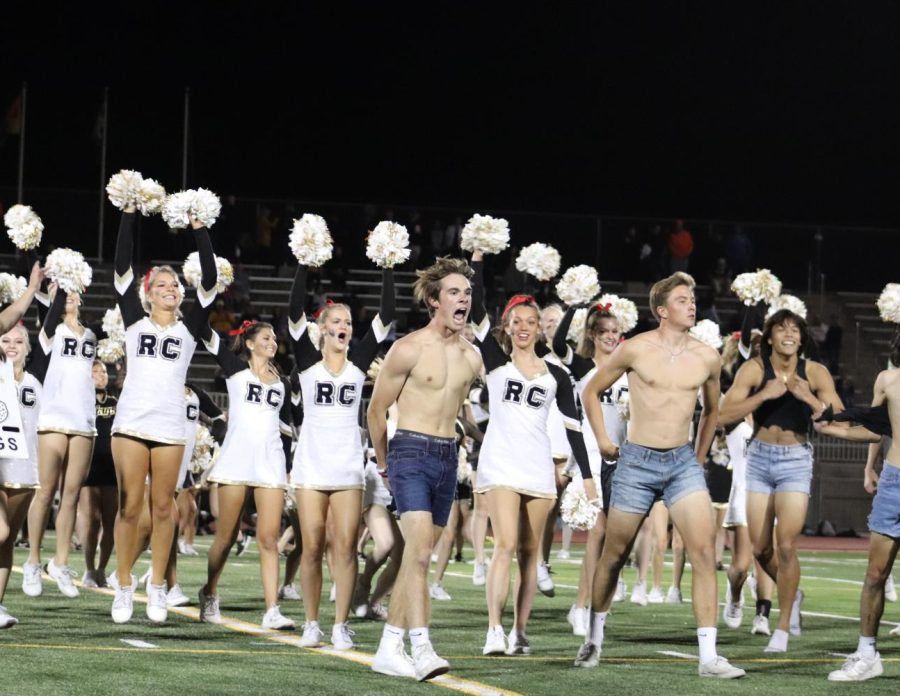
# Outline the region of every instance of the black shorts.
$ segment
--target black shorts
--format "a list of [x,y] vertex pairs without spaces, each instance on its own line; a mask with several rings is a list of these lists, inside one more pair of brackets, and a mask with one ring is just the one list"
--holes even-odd
[[613,476],[617,466],[615,462],[611,463],[603,461],[601,468],[601,476],[600,474],[604,514],[609,515],[612,493],[612,486]]
[[708,464],[706,471],[706,480],[712,503],[717,504],[727,504],[729,501],[732,483],[732,470],[716,464]]
[[90,487],[117,486],[117,481],[115,469],[112,457],[98,456],[95,455],[92,460],[88,475],[83,485]]

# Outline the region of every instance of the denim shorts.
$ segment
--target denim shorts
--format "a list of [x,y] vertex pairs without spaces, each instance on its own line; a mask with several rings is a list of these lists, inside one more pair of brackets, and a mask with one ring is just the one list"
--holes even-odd
[[748,445],[746,457],[746,492],[770,494],[795,491],[809,495],[813,468],[812,446],[808,443],[791,445],[775,445],[752,439]]
[[885,462],[877,485],[877,489],[868,523],[869,530],[896,540],[900,540],[900,467],[894,466]]
[[627,512],[646,514],[655,502],[662,499],[669,508],[681,498],[694,492],[707,490],[702,467],[697,461],[693,448],[688,444],[668,450],[661,451],[626,442],[621,447],[612,483],[611,507]]
[[398,514],[413,511],[431,511],[433,524],[442,527],[447,524],[456,492],[458,463],[456,442],[454,438],[442,438],[405,430],[397,430],[388,447],[388,475]]

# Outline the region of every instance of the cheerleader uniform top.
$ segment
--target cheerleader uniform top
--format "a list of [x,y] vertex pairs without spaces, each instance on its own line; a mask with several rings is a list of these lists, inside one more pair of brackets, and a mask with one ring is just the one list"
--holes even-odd
[[295,276],[290,305],[290,331],[298,373],[299,393],[298,398],[303,410],[303,420],[293,458],[291,482],[294,487],[321,490],[365,489],[365,455],[362,435],[359,427],[362,391],[368,368],[388,336],[395,309],[393,273],[390,269],[383,269],[380,308],[364,337],[349,350],[343,368],[335,375],[326,366],[320,349],[312,344],[307,331],[308,324],[304,310],[306,299],[306,266],[299,266]]
[[[0,488],[39,488],[38,467],[38,448],[37,433],[40,409],[44,403],[42,381],[46,373],[49,357],[40,351],[34,351],[21,380],[16,381],[13,364],[5,358],[0,364],[0,380],[5,384],[14,383],[16,388],[16,402],[12,404],[3,403],[3,407],[0,412],[4,412],[9,408],[18,407],[20,414],[22,427],[28,454],[28,459],[18,459],[4,458],[0,449]],[[4,449],[17,449],[16,436],[3,433],[0,437]],[[8,417],[4,414],[3,422]]]

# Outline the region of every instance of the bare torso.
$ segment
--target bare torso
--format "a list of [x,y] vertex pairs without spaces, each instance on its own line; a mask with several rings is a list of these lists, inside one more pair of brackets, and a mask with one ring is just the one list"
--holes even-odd
[[885,393],[885,400],[887,404],[893,436],[891,440],[891,445],[886,457],[886,463],[900,467],[900,445],[898,441],[900,437],[900,369],[894,369],[883,373],[883,381]]

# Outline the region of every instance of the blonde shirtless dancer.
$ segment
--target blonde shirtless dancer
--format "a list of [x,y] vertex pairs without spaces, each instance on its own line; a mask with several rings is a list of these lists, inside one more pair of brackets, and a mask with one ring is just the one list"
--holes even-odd
[[[397,508],[405,547],[384,630],[372,668],[383,674],[427,680],[449,671],[449,663],[435,653],[429,638],[430,601],[427,580],[433,546],[446,525],[456,489],[457,462],[455,418],[483,364],[479,353],[461,335],[471,309],[471,269],[465,261],[446,257],[420,272],[414,290],[416,300],[425,304],[431,318],[426,326],[398,340],[388,352],[375,384],[368,411],[368,425],[380,472],[387,474]],[[388,444],[386,421],[387,408],[396,401],[398,408],[398,430]],[[409,628],[412,658],[404,650],[404,629]]]
[[[642,523],[655,501],[663,499],[676,527],[680,531],[693,567],[693,603],[699,646],[699,675],[708,677],[737,678],[746,674],[716,653],[717,585],[714,556],[714,522],[701,464],[706,458],[716,426],[721,361],[714,350],[689,336],[688,330],[695,324],[694,280],[680,271],[656,283],[650,290],[650,307],[660,327],[636,336],[623,343],[587,385],[581,398],[604,460],[619,462],[613,481],[605,544],[593,579],[591,624],[574,664],[580,667],[598,666],[605,624],[621,569]],[[631,416],[629,439],[620,449],[612,443],[606,431],[599,396],[626,372],[628,376]],[[703,408],[694,449],[687,440],[699,389],[702,393]]]

